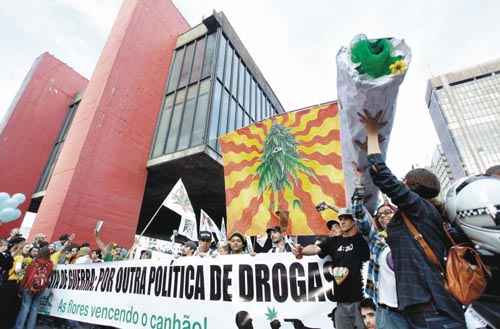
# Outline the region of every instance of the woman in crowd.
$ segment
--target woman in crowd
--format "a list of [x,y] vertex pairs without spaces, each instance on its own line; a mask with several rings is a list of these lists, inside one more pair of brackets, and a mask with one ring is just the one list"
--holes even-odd
[[357,188],[354,193],[352,200],[354,214],[358,222],[358,227],[361,233],[366,237],[370,251],[370,256],[368,268],[368,273],[365,291],[374,302],[378,304],[376,311],[376,322],[377,328],[398,329],[408,328],[408,324],[398,309],[396,282],[391,251],[386,241],[387,236],[386,229],[397,209],[388,202],[384,202],[376,211],[374,219],[365,209],[363,205],[364,196],[362,188]]
[[229,238],[229,248],[230,246],[229,254],[248,254],[247,247],[247,242],[245,238],[242,234],[238,232],[234,232]]

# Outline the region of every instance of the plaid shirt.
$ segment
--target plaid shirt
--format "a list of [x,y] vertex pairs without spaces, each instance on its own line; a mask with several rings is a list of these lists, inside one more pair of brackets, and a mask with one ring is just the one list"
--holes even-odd
[[397,205],[398,210],[386,229],[388,236],[387,242],[391,249],[395,268],[396,284],[398,296],[398,306],[401,311],[416,304],[431,303],[440,311],[447,314],[456,320],[465,323],[463,310],[461,306],[444,287],[444,283],[440,273],[430,262],[421,248],[411,235],[403,221],[401,212],[405,213],[443,263],[446,255],[446,240],[442,226],[442,218],[438,211],[431,203],[412,191],[395,177],[385,163],[381,154],[373,154],[368,156],[371,177],[375,185]]
[[378,304],[379,301],[378,296],[379,268],[379,256],[384,249],[388,246],[384,239],[380,234],[372,223],[372,217],[366,209],[364,208],[362,200],[354,198],[352,204],[352,209],[357,222],[358,228],[363,235],[368,239],[368,244],[370,251],[370,257],[368,265],[368,272],[367,281],[365,289],[366,294]]

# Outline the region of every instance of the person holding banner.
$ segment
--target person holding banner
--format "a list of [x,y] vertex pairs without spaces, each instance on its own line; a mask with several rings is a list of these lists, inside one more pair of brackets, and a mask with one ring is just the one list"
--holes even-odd
[[362,235],[359,232],[355,222],[351,211],[347,209],[341,209],[338,216],[342,231],[342,236],[336,237],[329,237],[317,244],[312,244],[304,247],[297,245],[291,250],[298,259],[304,255],[308,256],[317,255],[321,257],[330,256],[333,263],[332,273],[334,278],[334,299],[337,303],[334,319],[337,329],[346,329],[363,328],[363,321],[360,313],[359,304],[363,297],[362,277],[361,270],[364,262],[368,260],[370,254],[368,246]]
[[196,243],[192,241],[188,240],[189,241],[184,242],[182,248],[182,256],[193,256],[195,252],[197,249]]
[[268,228],[267,233],[271,236],[271,240],[273,244],[273,247],[267,252],[272,253],[282,253],[291,252],[292,250],[291,246],[290,245],[285,239],[281,231],[281,227],[279,226]]
[[194,254],[194,256],[199,256],[201,257],[210,256],[214,257],[218,255],[216,250],[211,248],[212,238],[212,233],[208,231],[200,231],[199,236],[199,245]]
[[229,239],[229,242],[230,250],[229,254],[244,254],[248,253],[247,248],[247,241],[245,237],[240,233],[239,232],[235,232],[233,233],[232,233]]
[[366,112],[360,116],[360,121],[364,124],[367,135],[367,151],[371,177],[374,184],[399,208],[387,227],[387,242],[391,249],[394,264],[397,290],[398,307],[407,321],[410,328],[465,328],[464,313],[460,304],[446,289],[440,271],[430,263],[419,245],[410,232],[405,220],[413,224],[440,260],[444,260],[446,253],[445,235],[442,224],[443,220],[439,211],[430,200],[438,196],[440,191],[440,184],[438,178],[431,172],[425,169],[414,169],[407,173],[402,182],[397,179],[386,165],[380,149],[379,140],[379,129],[385,124],[377,119],[381,115],[371,116]]

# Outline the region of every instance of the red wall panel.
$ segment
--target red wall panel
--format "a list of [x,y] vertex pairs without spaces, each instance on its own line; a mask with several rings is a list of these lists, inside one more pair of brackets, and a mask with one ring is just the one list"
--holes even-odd
[[[19,207],[24,214],[28,207],[41,175],[47,162],[69,107],[77,93],[83,90],[87,84],[87,80],[71,68],[48,53],[44,53],[37,58],[25,79],[5,118],[3,130],[0,126],[0,192],[17,193],[24,193],[28,199]],[[4,236],[10,229],[21,225],[21,219],[0,226],[0,236]]]
[[177,36],[189,29],[188,23],[170,1],[141,0],[129,0],[124,2],[86,90],[66,139],[31,234],[43,232],[52,239],[63,233],[76,232],[78,241],[94,242],[93,231],[96,221],[104,219],[103,239],[128,246],[132,243],[136,229],[146,181],[146,166],[157,117],[164,95],[164,89]]

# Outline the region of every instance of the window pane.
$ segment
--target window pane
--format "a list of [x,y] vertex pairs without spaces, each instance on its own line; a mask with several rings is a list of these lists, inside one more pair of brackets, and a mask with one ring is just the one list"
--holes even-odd
[[174,57],[174,61],[171,67],[171,69],[169,73],[169,79],[167,93],[168,93],[176,89],[177,84],[180,73],[184,51],[184,48],[181,49],[177,51],[176,50]]
[[194,82],[200,80],[202,65],[203,58],[206,38],[202,38],[196,42],[196,46],[195,50],[193,66],[191,75],[190,82]]
[[251,121],[249,116],[245,113],[244,116],[244,121],[243,126],[245,126],[245,127],[249,125]]
[[259,89],[260,99],[260,119],[263,120],[264,118],[264,106],[266,103],[264,97],[264,92],[263,94],[262,89]]
[[212,103],[212,107],[210,116],[209,133],[209,144],[215,149],[216,145],[215,141],[217,137],[219,120],[220,107],[221,103],[221,99],[222,87],[218,80],[216,82],[213,97]]
[[237,97],[237,90],[238,76],[239,66],[238,68],[239,60],[239,59],[236,53],[235,53],[233,57],[232,75],[232,79],[231,92],[234,97]]
[[219,44],[218,56],[217,65],[217,75],[221,81],[223,81],[224,65],[225,53],[226,45],[227,41],[223,35],[221,35],[221,38]]
[[224,80],[224,84],[228,89],[230,86],[230,84],[232,60],[233,50],[228,41],[227,46],[225,60],[225,65]]
[[251,108],[250,113],[251,117],[255,120],[256,116],[255,117],[256,113],[255,109],[256,107],[255,92],[256,88],[255,87],[255,82],[252,78],[251,83],[251,89],[250,108]]
[[243,125],[243,114],[244,116],[243,110],[241,106],[238,106],[238,108],[236,114],[236,129],[238,129],[242,127]]
[[227,123],[229,107],[229,102],[230,96],[228,92],[224,87],[223,90],[223,95],[221,107],[221,111],[219,119],[220,120],[219,127],[219,131],[218,136],[225,134],[227,130]]
[[245,69],[245,92],[244,109],[248,112],[250,112],[250,105],[249,107],[250,99],[250,87],[251,83],[250,82],[251,77],[250,76],[248,70]]
[[233,131],[235,128],[235,124],[236,110],[237,108],[235,99],[231,97],[230,100],[229,120],[228,123],[227,131]]
[[177,90],[177,94],[174,107],[171,121],[167,140],[167,144],[165,153],[167,154],[175,151],[179,129],[183,105],[186,92],[186,89]]
[[213,34],[208,35],[206,39],[206,46],[203,65],[202,78],[203,78],[209,75],[212,71],[212,67],[215,60],[216,38],[216,33],[211,33]]
[[245,68],[242,61],[240,59],[239,66],[239,73],[238,92],[238,101],[240,105],[243,105],[244,104],[243,99],[244,101],[244,90],[245,72]]
[[196,102],[196,96],[198,87],[197,83],[188,89],[182,122],[181,128],[179,134],[179,138],[177,150],[182,150],[188,147],[190,142],[190,137],[192,130],[193,121]]
[[194,43],[192,43],[187,46],[186,53],[183,64],[180,77],[179,88],[184,86],[187,84],[192,63],[194,51]]
[[[193,133],[191,143],[192,146],[196,146],[202,144],[205,131],[205,126],[208,110],[208,104],[210,85],[210,79],[206,79],[201,82],[199,93],[194,125],[193,129]],[[220,95],[219,98],[220,101]]]
[[256,108],[256,115],[257,121],[261,121],[262,120],[262,116],[261,109],[262,109],[261,102],[261,93],[259,88],[257,86],[256,95],[256,103],[257,101]]
[[165,143],[168,132],[168,127],[170,119],[172,113],[173,99],[174,94],[171,94],[166,98],[163,110],[162,110],[159,124],[157,130],[157,136],[152,154],[152,158],[158,157],[163,154],[164,146],[165,148]]

